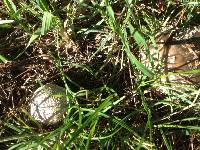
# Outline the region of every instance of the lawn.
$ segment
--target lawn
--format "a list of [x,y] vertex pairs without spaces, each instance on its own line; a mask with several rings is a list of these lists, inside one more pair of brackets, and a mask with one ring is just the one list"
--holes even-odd
[[[200,150],[200,37],[200,3],[190,0],[155,0],[105,0],[101,1],[95,0],[16,0],[1,0],[0,5],[0,149],[17,149],[21,150],[40,149],[62,150],[67,149],[100,149],[127,150],[131,149],[152,150]],[[35,91],[46,85],[51,85],[58,88],[55,102],[61,95],[64,112],[59,112],[61,119],[57,121],[44,121],[33,115],[31,108]],[[47,96],[52,97],[51,93]]]

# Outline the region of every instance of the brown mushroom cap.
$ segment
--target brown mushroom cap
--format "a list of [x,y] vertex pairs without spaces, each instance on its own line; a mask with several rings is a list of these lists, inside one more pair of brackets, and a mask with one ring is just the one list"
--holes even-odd
[[[200,48],[200,32],[196,31],[198,32],[190,31],[194,33],[193,34],[190,38],[185,39],[181,39],[178,34],[175,37],[174,35],[170,37],[170,34],[160,35],[162,36],[157,37],[157,45],[158,49],[151,47],[150,48],[150,53],[153,59],[155,66],[159,67],[159,59],[161,63],[160,71],[164,71],[167,75],[170,72],[181,73],[178,75],[173,75],[169,77],[169,75],[167,80],[171,82],[186,83],[188,83],[198,85],[200,84],[200,73],[192,73],[188,75],[184,75],[184,73],[182,72],[191,71],[195,69],[200,69],[200,57],[199,53],[200,49],[199,50],[198,45]],[[148,66],[151,66],[146,56],[142,55],[142,60],[140,60]],[[187,35],[185,33],[185,36],[189,36]],[[183,31],[182,36],[184,33]],[[199,44],[198,42],[199,39]]]

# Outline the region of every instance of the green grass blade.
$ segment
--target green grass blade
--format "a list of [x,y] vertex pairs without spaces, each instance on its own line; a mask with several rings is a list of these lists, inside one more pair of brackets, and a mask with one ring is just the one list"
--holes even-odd
[[0,143],[6,142],[10,141],[21,140],[28,138],[38,137],[41,135],[37,134],[23,134],[19,135],[15,135],[17,136],[13,135],[9,137],[4,138],[6,137],[3,138],[0,138]]
[[52,26],[52,21],[54,16],[50,13],[46,11],[45,11],[43,15],[42,23],[41,34],[42,35],[43,35],[48,32],[48,31]]
[[36,2],[40,8],[44,11],[46,11],[50,12],[51,11],[48,4],[46,0],[36,0]]
[[5,63],[8,62],[8,59],[2,55],[0,55],[0,60]]
[[167,148],[167,150],[172,150],[172,147],[170,141],[169,143],[162,129],[160,127],[160,132],[162,136],[164,143]]
[[85,149],[89,149],[89,145],[92,137],[93,137],[96,127],[97,123],[98,123],[98,119],[96,120],[94,121],[96,122],[94,122],[89,134],[88,138]]
[[111,6],[109,4],[107,7],[108,14],[110,18],[110,21],[111,19],[114,23],[115,21],[115,17],[114,12]]
[[18,133],[22,133],[23,131],[21,128],[13,124],[9,123],[6,123],[3,125],[9,128]]
[[96,120],[96,118],[97,120],[99,115],[98,114],[105,108],[110,105],[110,101],[112,100],[112,96],[109,96],[95,111],[95,112],[90,115],[88,119],[84,122],[83,123],[81,126],[82,127],[79,127],[74,133],[73,132],[71,136],[72,138],[66,142],[66,146],[68,146],[77,138],[84,128],[86,128],[89,124],[90,123]]
[[14,4],[12,0],[4,0],[4,4],[5,4],[8,10],[9,14],[11,17],[17,19],[15,20],[20,20],[21,18],[21,17],[17,10],[17,6]]
[[19,58],[23,53],[24,55],[24,53],[31,44],[41,35],[41,28],[38,28],[32,35],[26,47],[23,51],[19,53],[15,59]]
[[15,21],[13,20],[0,20],[0,25],[5,24],[13,23]]
[[[147,124],[147,129],[149,129],[149,134],[150,140],[152,143],[153,137],[152,132],[153,134],[152,125],[152,115],[151,110],[147,103],[146,99],[143,92],[142,92],[140,88],[140,92],[139,90],[141,96],[142,102],[142,106],[143,104],[144,109],[146,112],[148,117]],[[145,135],[145,132],[144,133]]]
[[27,49],[30,45],[31,44],[41,35],[41,28],[38,28],[32,35],[26,47]]
[[146,148],[147,150],[149,146],[150,147],[154,147],[155,146],[151,143],[147,141],[143,141],[145,140],[137,134],[132,127],[129,127],[124,121],[120,119],[115,116],[116,117],[112,118],[112,121],[115,123],[117,124],[115,125],[119,125],[125,129],[129,132],[132,133],[134,139],[137,144],[137,145],[140,144],[139,146],[142,147]]
[[111,39],[111,35],[110,35],[106,36],[106,37],[102,39],[100,46],[97,48],[96,52],[93,53],[91,57],[90,55],[90,59],[92,59],[98,52],[102,51],[105,47],[107,42]]
[[122,32],[120,33],[121,37],[120,35],[123,44],[124,46],[125,51],[132,64],[132,65],[136,65],[137,69],[139,69],[141,71],[147,76],[151,78],[152,78],[154,74],[140,62],[139,62],[135,56],[134,56],[130,50],[130,47],[128,42],[122,33]]
[[[130,46],[125,34],[125,29],[120,28],[120,25],[116,22],[113,9],[112,8],[109,4],[107,7],[107,11],[109,20],[109,24],[114,32],[116,32],[119,36],[123,44],[124,48],[125,51],[132,64],[132,65],[136,65],[137,69],[139,69],[141,71],[147,76],[151,78],[152,78],[154,74],[147,68],[141,63],[137,60],[137,59],[132,53],[130,50]],[[140,36],[138,32],[135,32],[134,37],[136,41],[140,46],[144,46],[145,48],[149,48],[148,47],[145,41],[142,37],[143,36]]]
[[155,127],[162,128],[169,128],[182,129],[187,129],[200,131],[200,127],[198,126],[190,126],[176,125],[170,125],[164,124],[160,124],[158,125],[154,125]]
[[13,2],[12,0],[4,0],[4,3],[12,15],[13,14],[17,11],[17,10],[16,6]]

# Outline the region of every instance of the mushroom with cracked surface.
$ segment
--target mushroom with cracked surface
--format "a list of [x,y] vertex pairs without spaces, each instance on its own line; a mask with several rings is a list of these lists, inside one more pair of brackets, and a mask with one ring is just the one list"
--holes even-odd
[[30,113],[33,118],[38,121],[44,124],[49,125],[55,124],[61,121],[63,117],[63,116],[66,112],[66,108],[67,102],[65,92],[65,88],[52,84],[47,84],[38,88],[34,93],[31,99],[30,106]]

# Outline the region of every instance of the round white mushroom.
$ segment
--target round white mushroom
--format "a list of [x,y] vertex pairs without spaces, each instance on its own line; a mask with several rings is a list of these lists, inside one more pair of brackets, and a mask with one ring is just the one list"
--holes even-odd
[[55,124],[62,120],[63,116],[66,112],[66,108],[67,102],[64,88],[56,85],[50,84],[46,84],[36,90],[33,95],[31,99],[30,108],[30,113],[33,118],[38,121],[44,124],[50,125]]

